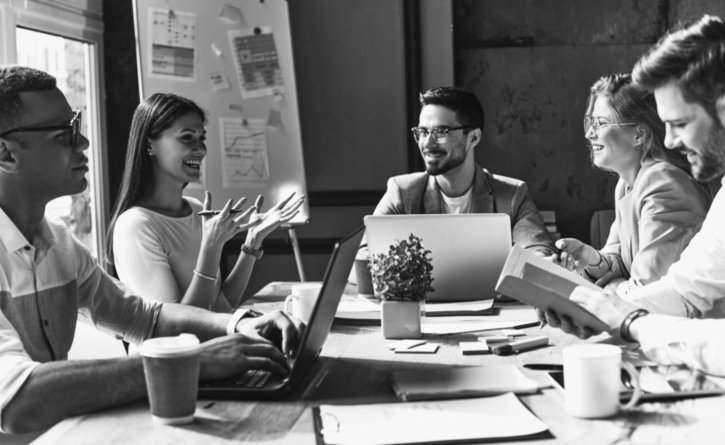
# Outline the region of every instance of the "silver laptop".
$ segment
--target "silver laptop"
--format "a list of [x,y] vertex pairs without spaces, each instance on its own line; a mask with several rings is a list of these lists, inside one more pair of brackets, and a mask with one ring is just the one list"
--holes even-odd
[[299,382],[319,355],[333,322],[336,311],[346,286],[348,273],[352,266],[363,235],[363,227],[360,227],[335,245],[324,276],[323,285],[298,349],[297,357],[290,360],[291,370],[287,377],[283,377],[263,371],[251,371],[226,381],[214,382],[200,382],[198,393],[199,398],[216,399],[256,399],[277,398],[290,392]]
[[494,289],[512,246],[510,219],[507,214],[436,214],[432,215],[400,215],[366,216],[364,220],[366,229],[368,248],[371,255],[389,252],[390,245],[398,240],[407,239],[411,233],[420,238],[424,247],[431,252],[430,256],[433,266],[433,287],[435,291],[428,296],[429,301],[465,301],[495,298],[496,293]]

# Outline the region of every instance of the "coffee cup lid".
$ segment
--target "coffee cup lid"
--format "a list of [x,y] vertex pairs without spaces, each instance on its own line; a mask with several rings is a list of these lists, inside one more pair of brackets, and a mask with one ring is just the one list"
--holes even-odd
[[200,348],[200,343],[198,338],[193,334],[188,334],[184,333],[174,337],[165,337],[155,338],[144,341],[140,349],[140,355],[148,357],[157,357],[161,358],[168,357],[173,357],[197,352]]

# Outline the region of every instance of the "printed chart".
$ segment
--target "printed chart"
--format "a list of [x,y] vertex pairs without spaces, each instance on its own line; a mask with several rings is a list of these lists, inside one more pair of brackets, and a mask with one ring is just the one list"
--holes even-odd
[[195,51],[196,29],[196,14],[163,9],[150,8],[149,20],[150,42],[151,48],[149,52],[150,60],[148,65],[150,70],[149,76],[159,78],[191,81],[195,81]]
[[269,187],[270,176],[269,171],[266,132],[266,124],[265,119],[219,118],[222,146],[222,154],[221,158],[223,175],[223,188],[265,188]]
[[245,99],[271,95],[278,95],[284,92],[284,82],[272,31],[270,27],[263,27],[246,30],[239,30],[229,31],[229,37],[239,81],[242,98]]

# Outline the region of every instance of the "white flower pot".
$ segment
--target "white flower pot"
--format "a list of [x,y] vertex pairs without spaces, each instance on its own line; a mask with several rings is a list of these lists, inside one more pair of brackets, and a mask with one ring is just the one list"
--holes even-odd
[[384,338],[389,339],[413,339],[422,337],[422,332],[421,323],[425,308],[425,301],[400,301],[384,300],[382,303],[382,329]]

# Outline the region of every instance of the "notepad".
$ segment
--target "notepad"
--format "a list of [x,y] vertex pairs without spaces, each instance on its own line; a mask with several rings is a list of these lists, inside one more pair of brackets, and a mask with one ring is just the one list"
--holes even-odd
[[315,412],[316,423],[325,443],[332,445],[347,445],[400,444],[485,440],[513,438],[550,438],[547,425],[530,412],[512,393],[493,397],[410,403],[352,405],[321,405]]
[[537,392],[541,386],[526,376],[514,365],[447,368],[431,370],[399,371],[391,373],[391,385],[398,398],[403,401],[440,399],[445,398],[462,398],[501,394],[507,392],[513,392],[519,394],[528,394]]

